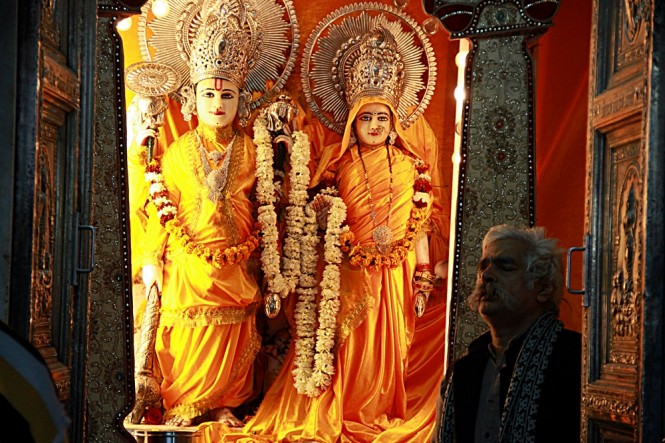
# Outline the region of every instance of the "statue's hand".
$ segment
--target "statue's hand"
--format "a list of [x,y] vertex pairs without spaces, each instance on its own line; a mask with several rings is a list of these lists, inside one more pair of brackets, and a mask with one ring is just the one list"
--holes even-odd
[[163,276],[163,270],[162,266],[156,265],[145,265],[142,270],[142,279],[148,293],[153,284],[156,284],[158,290],[161,295],[162,290]]
[[436,263],[434,270],[434,286],[438,287],[443,286],[444,282],[447,278],[448,274],[448,260],[441,260]]
[[140,146],[145,146],[147,143],[148,138],[151,137],[156,141],[157,140],[158,132],[156,129],[152,128],[145,128],[140,130],[137,134],[136,138],[137,144],[142,145]]
[[421,317],[424,313],[429,296],[433,289],[434,275],[433,275],[429,264],[418,264],[412,280],[413,292],[415,296],[414,307],[417,317]]
[[317,194],[313,201],[311,203],[311,208],[316,212],[317,224],[321,230],[326,230],[329,211],[330,209],[330,204],[323,194]]

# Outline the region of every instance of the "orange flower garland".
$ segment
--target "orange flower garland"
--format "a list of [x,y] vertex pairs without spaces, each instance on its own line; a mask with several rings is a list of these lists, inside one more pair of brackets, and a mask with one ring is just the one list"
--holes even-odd
[[157,210],[160,222],[170,234],[175,236],[179,245],[185,252],[195,255],[214,267],[217,268],[242,262],[247,260],[258,246],[257,229],[242,243],[222,250],[213,250],[194,241],[187,231],[185,227],[181,226],[177,218],[177,208],[168,196],[168,191],[165,185],[160,164],[157,159],[153,159],[146,167],[146,180],[150,182],[150,192],[151,198]]
[[355,237],[349,230],[340,236],[341,250],[348,254],[351,266],[365,267],[375,271],[383,267],[395,268],[406,259],[407,255],[415,246],[415,238],[425,222],[432,188],[430,175],[428,173],[429,165],[417,158],[414,164],[417,174],[414,184],[413,207],[406,225],[406,233],[402,239],[392,243],[390,252],[383,254],[377,251],[375,247],[364,247],[358,244],[353,244]]
[[364,247],[357,244],[353,245],[355,238],[352,232],[346,232],[340,236],[341,247],[342,251],[348,253],[350,264],[353,266],[365,267],[373,270],[378,270],[382,267],[386,267],[395,268],[406,259],[407,255],[415,247],[415,237],[420,230],[426,219],[426,208],[412,208],[410,217],[407,223],[407,230],[405,236],[401,239],[393,243],[390,252],[383,254],[376,252],[374,247]]

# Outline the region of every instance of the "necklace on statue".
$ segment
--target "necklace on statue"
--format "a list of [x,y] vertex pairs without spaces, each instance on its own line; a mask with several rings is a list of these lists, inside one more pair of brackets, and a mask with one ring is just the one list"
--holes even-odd
[[[234,134],[225,152],[214,151],[208,152],[204,146],[198,131],[195,131],[198,143],[198,147],[200,154],[205,179],[204,182],[208,190],[208,199],[215,203],[222,198],[222,191],[226,184],[230,160],[237,133]],[[211,169],[210,162],[216,165],[222,160],[221,168]]]
[[386,151],[389,169],[389,204],[387,220],[385,224],[377,226],[376,215],[366,167],[362,155],[360,145],[358,145],[358,152],[363,169],[366,187],[368,194],[372,219],[374,228],[372,236],[376,244],[377,250],[382,254],[389,252],[391,243],[393,238],[393,233],[389,226],[392,211],[393,197],[392,187],[393,183],[392,164],[388,145],[386,145]]

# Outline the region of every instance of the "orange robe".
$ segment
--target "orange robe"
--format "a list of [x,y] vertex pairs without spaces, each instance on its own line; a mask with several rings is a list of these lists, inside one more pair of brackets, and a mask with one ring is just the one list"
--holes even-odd
[[[127,156],[128,197],[130,212],[130,218],[132,254],[132,278],[140,277],[140,272],[142,257],[140,245],[143,243],[147,221],[150,216],[155,215],[154,205],[150,204],[149,184],[145,179],[147,150],[146,146],[138,145],[135,136],[142,127],[137,127],[134,118],[142,119],[136,115],[136,111],[130,103],[127,110],[128,124],[128,137],[130,141]],[[182,134],[197,126],[196,117],[189,122],[184,121],[180,112],[180,105],[168,97],[168,108],[164,116],[164,124],[159,130],[154,149],[154,158],[161,158],[164,152],[163,148],[168,146]]]
[[[216,268],[199,257],[186,252],[175,237],[168,234],[155,217],[150,217],[142,250],[142,265],[164,263],[164,276],[159,325],[155,347],[158,361],[164,379],[161,386],[166,419],[176,415],[192,419],[214,408],[239,406],[253,394],[253,362],[260,345],[260,337],[256,329],[254,313],[261,298],[254,274],[246,262]],[[196,242],[213,250],[222,250],[245,241],[254,229],[253,208],[250,196],[255,180],[255,148],[250,138],[242,133],[238,135],[229,164],[225,199],[218,203],[209,200],[198,143],[194,130],[183,135],[166,150],[162,160],[162,172],[171,199],[178,208],[178,219]]]
[[[340,268],[340,310],[337,320],[337,336],[332,383],[320,396],[311,398],[296,391],[293,374],[295,354],[293,341],[281,371],[264,398],[256,414],[240,433],[215,423],[201,427],[202,441],[281,443],[302,441],[331,442],[428,442],[433,431],[437,399],[443,372],[443,348],[445,328],[445,299],[440,297],[430,303],[423,318],[415,317],[412,281],[416,260],[413,249],[398,267],[375,270],[352,267],[346,258]],[[436,139],[427,123],[416,125],[407,131],[397,127],[401,149],[391,148],[393,204],[389,212],[390,176],[385,147],[363,153],[378,225],[388,222],[388,212],[394,241],[403,238],[412,206],[413,186],[416,175],[413,160],[405,150],[431,162],[427,155],[436,153]],[[347,206],[347,223],[360,245],[372,245],[373,224],[363,168],[355,145],[348,147],[348,125],[343,140],[311,154],[320,167],[313,175],[313,187],[324,175],[323,170],[336,170],[335,182]],[[382,100],[368,97],[359,101],[349,114],[349,122],[366,102]],[[444,251],[430,251],[435,261],[443,258]]]
[[[426,441],[430,436],[434,412],[434,397],[430,408],[422,402],[430,393],[425,396],[407,392],[408,358],[415,327],[414,299],[411,282],[416,260],[413,249],[398,267],[373,270],[351,267],[346,260],[341,268],[340,312],[338,316],[338,349],[335,355],[335,372],[331,386],[318,397],[312,398],[297,393],[292,375],[294,351],[292,346],[282,371],[268,392],[257,413],[244,430],[244,437],[227,434],[226,441],[244,441],[287,442],[305,440],[321,442],[405,442]],[[347,205],[347,223],[361,245],[373,245],[372,234],[374,228],[362,166],[356,149],[349,151],[340,159],[337,178],[339,193]],[[389,225],[396,241],[404,236],[412,205],[413,185],[416,174],[413,159],[398,149],[391,147],[393,200]],[[384,147],[363,153],[376,212],[377,224],[388,223],[390,178],[386,150]]]

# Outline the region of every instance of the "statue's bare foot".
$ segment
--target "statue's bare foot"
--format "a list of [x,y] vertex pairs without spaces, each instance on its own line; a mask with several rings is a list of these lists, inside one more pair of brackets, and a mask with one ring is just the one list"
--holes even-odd
[[230,409],[226,407],[222,407],[211,411],[211,415],[213,420],[223,424],[229,427],[235,428],[239,428],[243,427],[243,423],[234,415]]
[[175,416],[165,421],[165,425],[171,426],[182,427],[187,427],[192,425],[193,423],[193,419],[189,418],[185,418],[180,416]]

